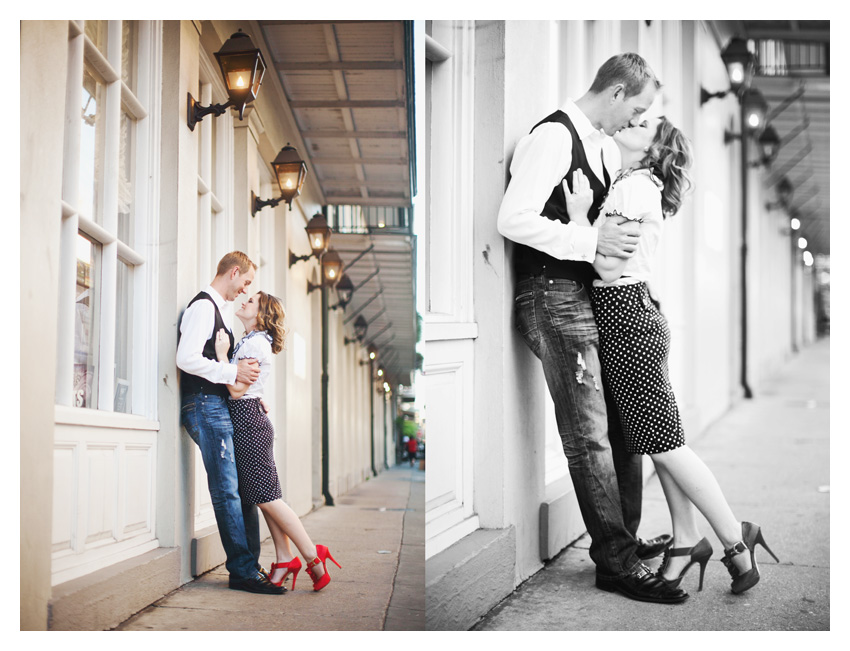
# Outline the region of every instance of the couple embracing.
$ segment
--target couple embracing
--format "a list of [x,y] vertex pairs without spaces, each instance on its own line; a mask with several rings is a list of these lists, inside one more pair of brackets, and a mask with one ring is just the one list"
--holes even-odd
[[[640,601],[671,604],[684,602],[689,596],[680,586],[689,567],[699,566],[699,590],[713,547],[698,531],[696,512],[702,513],[725,548],[721,560],[731,576],[731,591],[739,595],[760,581],[755,552],[756,543],[768,549],[758,524],[737,521],[711,471],[687,445],[666,368],[671,333],[647,285],[665,219],[677,213],[691,184],[688,172],[693,160],[689,140],[657,109],[660,84],[646,62],[636,53],[616,54],[601,66],[588,92],[545,118],[519,141],[510,167],[511,177],[498,216],[498,232],[514,242],[516,328],[541,363],[556,412],[556,420],[582,516],[591,540],[590,555],[596,566],[596,587]],[[643,484],[641,455],[651,456],[670,511],[673,533],[648,540],[638,539]],[[664,553],[663,562],[654,573],[643,562]]]
[[[246,333],[237,345],[229,327],[232,302],[248,290],[254,279],[256,265],[242,251],[227,253],[219,262],[214,280],[191,300],[182,317],[176,361],[181,373],[181,422],[201,452],[218,529],[225,553],[230,588],[264,594],[286,593],[283,583],[291,575],[293,589],[302,564],[300,558],[292,553],[290,540],[302,555],[316,592],[331,582],[326,565],[328,559],[338,565],[325,545],[314,545],[296,513],[284,502],[273,453],[274,431],[263,402],[263,390],[271,371],[272,356],[283,349],[286,332],[284,326],[285,311],[279,299],[260,290],[247,299],[235,313]],[[274,542],[276,559],[268,573],[259,562],[260,540],[258,508],[262,511]]]

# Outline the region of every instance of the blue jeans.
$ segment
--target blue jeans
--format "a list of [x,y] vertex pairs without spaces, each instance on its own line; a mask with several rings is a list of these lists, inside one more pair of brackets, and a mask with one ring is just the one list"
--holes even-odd
[[219,533],[226,556],[226,567],[231,576],[242,580],[257,576],[260,548],[258,512],[254,505],[243,505],[238,492],[238,483],[233,442],[233,427],[226,399],[220,396],[199,393],[182,396],[181,422],[194,442],[199,446],[208,479],[208,485]]
[[587,291],[580,282],[542,276],[519,279],[515,294],[515,316],[517,329],[535,355],[541,360],[547,384],[555,406],[556,421],[583,519],[591,538],[590,555],[600,575],[623,576],[641,561],[636,555],[636,538],[642,495],[642,468],[640,456],[627,454],[613,400],[609,411],[606,407],[606,392],[598,355],[598,333]]

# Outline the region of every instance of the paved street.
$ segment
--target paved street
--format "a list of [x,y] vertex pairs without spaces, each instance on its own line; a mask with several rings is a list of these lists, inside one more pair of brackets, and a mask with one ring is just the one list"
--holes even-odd
[[[296,588],[281,595],[259,595],[228,589],[228,574],[222,565],[171,593],[120,625],[117,630],[264,631],[350,631],[423,630],[425,623],[424,588],[424,489],[425,471],[403,464],[382,473],[336,499],[335,507],[323,507],[305,516],[302,521],[314,542],[327,545],[343,569],[327,562],[332,582],[319,593],[313,591],[309,577],[303,569],[297,577]],[[268,569],[274,559],[272,541],[263,542],[261,561]]]
[[[586,536],[556,557],[483,618],[472,630],[574,630],[591,631],[642,630],[697,631],[733,630],[740,631],[830,631],[830,342],[827,338],[795,355],[754,399],[742,402],[690,443],[715,474],[737,518],[761,524],[764,537],[781,562],[777,565],[760,546],[757,553],[762,577],[758,586],[739,596],[729,591],[730,577],[721,562],[722,547],[705,520],[700,518],[701,527],[715,551],[706,571],[704,591],[698,592],[698,569],[693,567],[682,584],[691,597],[682,605],[666,606],[642,603],[596,589]],[[648,538],[670,530],[669,517],[658,479],[653,477],[646,486],[641,535]],[[659,558],[650,565],[657,568]]]

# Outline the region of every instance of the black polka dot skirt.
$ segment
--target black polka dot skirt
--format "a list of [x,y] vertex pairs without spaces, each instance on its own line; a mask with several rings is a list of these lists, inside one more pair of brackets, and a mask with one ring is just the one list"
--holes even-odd
[[236,461],[239,490],[242,501],[247,504],[261,504],[283,498],[273,453],[274,430],[258,399],[228,400],[234,432],[233,439]]
[[666,319],[651,301],[646,284],[642,283],[592,288],[591,298],[600,338],[599,353],[604,377],[609,387],[619,413],[628,452],[635,454],[654,454],[672,450],[685,445],[683,429],[675,398],[670,383],[667,363],[670,344],[670,332]]

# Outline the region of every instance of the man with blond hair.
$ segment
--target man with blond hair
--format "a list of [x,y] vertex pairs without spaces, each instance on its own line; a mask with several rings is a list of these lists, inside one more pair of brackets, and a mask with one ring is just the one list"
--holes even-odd
[[208,484],[220,537],[225,551],[230,588],[265,594],[282,594],[284,589],[269,582],[268,576],[258,563],[259,551],[259,524],[255,507],[243,507],[239,492],[233,444],[233,428],[227,401],[229,393],[226,385],[238,382],[252,383],[259,377],[259,367],[256,360],[244,359],[235,364],[218,362],[215,349],[216,332],[224,328],[230,340],[229,358],[233,351],[234,337],[229,328],[231,304],[254,280],[256,265],[243,252],[233,251],[220,260],[214,280],[190,301],[181,321],[176,361],[181,373],[181,422],[192,439],[200,448],[208,479]]
[[[661,554],[673,541],[668,534],[646,541],[637,537],[642,497],[641,458],[626,451],[615,407],[607,408],[598,351],[598,333],[588,293],[596,275],[591,264],[597,253],[626,259],[635,253],[640,232],[636,222],[621,225],[598,214],[619,166],[619,150],[610,136],[636,125],[655,100],[660,84],[644,59],[633,52],[614,55],[600,67],[589,90],[577,100],[567,100],[563,107],[540,121],[518,143],[510,166],[511,178],[501,204],[497,226],[501,235],[514,242],[515,322],[520,335],[542,363],[545,379],[555,406],[556,422],[584,522],[591,539],[589,554],[596,566],[596,587],[637,600],[658,603],[682,603],[688,594],[661,581],[642,561]],[[572,191],[573,174],[579,169],[589,181],[595,199],[588,215],[594,227],[571,222],[566,206],[564,184]]]

